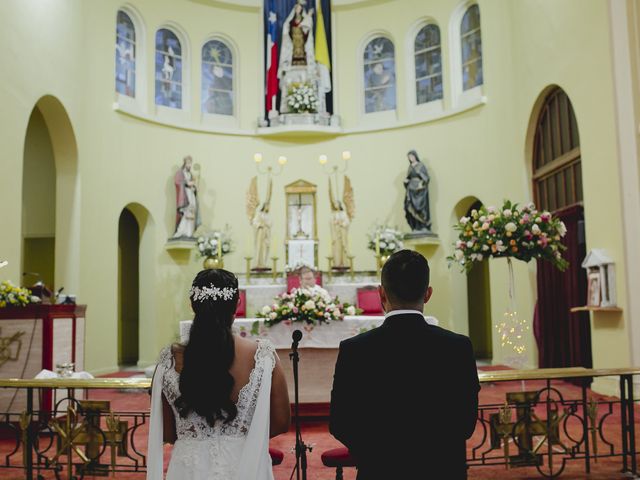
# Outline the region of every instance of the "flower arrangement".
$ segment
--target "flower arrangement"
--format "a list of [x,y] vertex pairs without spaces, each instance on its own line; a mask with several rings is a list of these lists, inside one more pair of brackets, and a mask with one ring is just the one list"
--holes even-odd
[[303,322],[314,325],[343,320],[345,315],[356,315],[363,312],[352,305],[339,301],[338,297],[331,297],[325,290],[318,288],[311,289],[299,288],[293,290],[289,293],[284,293],[276,297],[273,304],[265,306],[256,316],[264,319],[265,326],[272,326],[282,322]]
[[22,307],[32,303],[31,291],[25,288],[17,287],[13,285],[11,281],[4,281],[0,283],[0,309],[9,306],[17,306]]
[[563,222],[546,211],[540,213],[532,202],[521,208],[509,201],[505,201],[501,209],[493,207],[482,207],[478,210],[472,210],[469,216],[462,217],[454,228],[460,232],[453,255],[447,257],[450,263],[458,263],[467,271],[471,269],[474,263],[489,257],[509,257],[528,262],[534,258],[548,260],[563,272],[569,263],[561,256],[566,247],[561,240],[566,234],[566,228]]
[[315,91],[311,84],[307,82],[294,82],[289,87],[287,93],[287,105],[289,110],[293,113],[317,113],[319,105],[319,100]]
[[369,239],[368,245],[368,249],[375,251],[377,255],[386,256],[390,255],[404,248],[403,239],[403,234],[399,231],[386,226],[377,225],[368,235]]
[[197,237],[196,247],[202,257],[221,257],[231,252],[232,250],[232,242],[230,236],[227,232],[217,231],[213,231],[213,232]]

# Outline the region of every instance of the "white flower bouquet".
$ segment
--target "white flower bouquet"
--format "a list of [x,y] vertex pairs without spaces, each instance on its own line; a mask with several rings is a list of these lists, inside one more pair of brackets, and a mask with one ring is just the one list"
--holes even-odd
[[319,101],[316,91],[310,83],[306,82],[302,83],[294,82],[289,87],[287,91],[287,105],[290,112],[295,113],[318,113]]
[[403,239],[403,234],[398,230],[385,226],[378,225],[368,234],[369,240],[368,245],[368,249],[372,250],[382,256],[388,256],[404,248]]
[[218,231],[213,231],[213,232],[202,235],[197,238],[196,247],[202,257],[213,257],[217,256],[221,257],[232,252],[233,244],[228,232]]
[[354,306],[340,300],[336,297],[331,297],[328,293],[318,290],[299,288],[293,290],[289,293],[284,293],[276,297],[273,304],[265,306],[256,316],[264,319],[264,325],[272,326],[281,322],[303,322],[313,325],[343,320],[345,315],[359,315],[362,311]]
[[482,206],[479,210],[472,210],[469,216],[462,217],[454,228],[460,232],[453,255],[447,258],[450,263],[458,263],[467,271],[471,269],[474,262],[478,262],[490,257],[510,257],[527,262],[534,258],[549,261],[563,272],[569,264],[561,255],[567,247],[561,242],[567,231],[565,224],[548,212],[539,212],[532,202],[521,208],[507,200],[501,208]]

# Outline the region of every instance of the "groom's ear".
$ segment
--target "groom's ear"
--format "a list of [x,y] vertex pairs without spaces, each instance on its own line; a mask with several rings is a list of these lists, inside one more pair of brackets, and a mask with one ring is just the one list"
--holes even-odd
[[381,284],[378,288],[381,304],[383,308],[384,311],[385,309],[386,311],[385,306],[387,303],[388,302],[386,293],[383,286]]
[[428,303],[431,297],[433,292],[433,288],[430,286],[429,286],[425,294],[424,300],[424,304]]

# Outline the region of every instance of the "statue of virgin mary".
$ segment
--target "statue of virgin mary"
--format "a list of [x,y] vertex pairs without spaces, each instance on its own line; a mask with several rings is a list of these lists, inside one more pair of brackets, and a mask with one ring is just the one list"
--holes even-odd
[[283,23],[283,26],[278,73],[278,77],[281,81],[288,71],[293,67],[315,67],[315,61],[313,19],[314,9],[305,10],[306,0],[298,0],[290,13]]

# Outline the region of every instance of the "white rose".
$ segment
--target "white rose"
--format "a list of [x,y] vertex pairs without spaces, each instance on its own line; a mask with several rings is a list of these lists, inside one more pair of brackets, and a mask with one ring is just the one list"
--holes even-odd
[[392,250],[395,249],[396,246],[395,243],[389,243],[388,246],[388,248]]
[[566,235],[567,231],[566,225],[561,221],[559,224],[558,228],[558,232],[561,237],[563,237]]
[[464,254],[462,250],[455,250],[454,255],[457,261],[458,260],[462,260],[464,256]]
[[271,307],[269,306],[264,306],[262,309],[262,313],[265,315],[269,314],[271,311]]
[[541,231],[540,227],[536,224],[534,224],[531,229],[533,234],[535,235],[539,235],[541,232]]
[[312,300],[307,300],[309,301],[305,302],[304,307],[308,310],[314,310],[316,307],[315,302]]
[[482,251],[488,251],[489,249],[488,245],[483,245],[482,247]]
[[470,248],[472,248],[474,246],[474,242],[472,241],[468,241],[467,243],[467,247]]
[[465,216],[460,219],[460,224],[465,225],[470,221],[470,218]]
[[356,310],[354,306],[348,306],[346,310],[347,315],[348,315],[352,316],[356,314]]
[[508,232],[515,232],[517,229],[517,227],[515,223],[511,222],[505,225],[505,230]]
[[342,312],[338,309],[334,309],[333,312],[333,316],[336,317],[340,317],[341,313]]
[[504,217],[509,218],[512,216],[512,211],[509,209],[505,209],[503,212]]
[[269,314],[269,318],[272,320],[276,319],[277,318],[277,314],[276,312],[272,312]]

